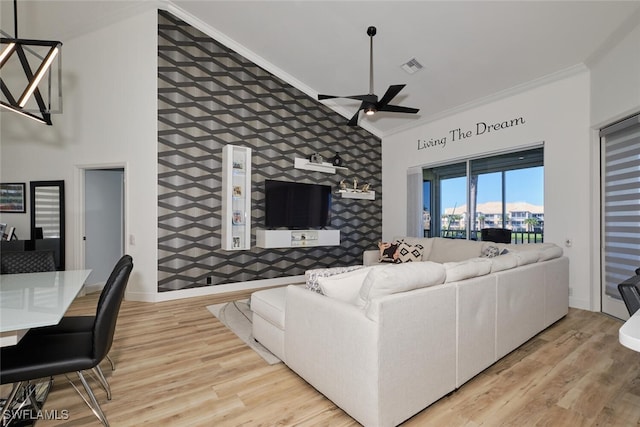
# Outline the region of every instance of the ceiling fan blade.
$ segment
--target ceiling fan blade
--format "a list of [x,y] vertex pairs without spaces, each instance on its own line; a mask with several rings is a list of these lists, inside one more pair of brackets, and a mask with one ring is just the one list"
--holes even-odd
[[319,93],[318,98],[318,100],[333,99],[337,98],[346,99],[352,99],[361,101],[365,101],[374,103],[377,101],[377,97],[374,95],[369,94],[365,95],[342,96],[324,95],[320,95]]
[[378,109],[378,111],[394,112],[405,113],[415,114],[415,113],[419,112],[419,109],[415,108],[401,106],[391,105],[387,105],[383,108]]
[[377,105],[377,110],[381,110],[407,85],[403,84],[398,85],[391,85],[380,100]]

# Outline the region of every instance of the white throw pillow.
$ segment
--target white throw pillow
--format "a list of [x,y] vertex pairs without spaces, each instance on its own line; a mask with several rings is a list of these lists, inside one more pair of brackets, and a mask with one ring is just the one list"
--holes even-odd
[[356,304],[361,307],[365,307],[371,299],[378,297],[411,290],[440,284],[444,282],[445,274],[445,269],[441,264],[425,261],[421,262],[415,262],[385,265],[372,269],[367,275],[360,289]]
[[353,304],[357,298],[361,287],[367,275],[376,266],[359,269],[345,273],[324,277],[318,277],[317,280],[319,287],[325,296]]

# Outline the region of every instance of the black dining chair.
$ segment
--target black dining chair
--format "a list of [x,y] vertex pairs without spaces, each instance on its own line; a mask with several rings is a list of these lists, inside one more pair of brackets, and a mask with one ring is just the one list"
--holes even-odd
[[[87,315],[83,316],[64,316],[59,323],[55,325],[30,329],[29,335],[40,334],[69,333],[86,333],[92,330],[95,319],[95,315]],[[96,310],[99,311],[109,287],[113,284],[114,279],[121,266],[128,263],[132,263],[132,256],[124,254],[119,260],[114,267],[100,295]],[[104,385],[106,381],[99,366],[97,366],[97,373]],[[106,359],[110,364],[112,371],[115,370],[115,363],[107,354]],[[107,393],[110,394],[109,386],[105,386]]]
[[[93,370],[107,356],[112,344],[119,310],[133,265],[130,257],[125,261],[117,264],[102,294],[91,330],[87,332],[61,333],[27,333],[17,345],[0,348],[0,384],[15,384],[0,414],[0,420],[4,417],[6,411],[12,408],[20,393],[31,381],[68,373],[76,372],[90,400],[80,395],[96,416],[105,426],[109,424],[91,388],[85,378],[82,371]],[[74,385],[74,389],[80,394],[79,390]]]
[[30,273],[39,272],[56,271],[56,267],[54,255],[53,251],[8,251],[0,253],[0,274],[7,274]]
[[624,302],[630,316],[633,316],[640,308],[640,268],[635,270],[636,275],[628,278],[617,286],[619,292]]

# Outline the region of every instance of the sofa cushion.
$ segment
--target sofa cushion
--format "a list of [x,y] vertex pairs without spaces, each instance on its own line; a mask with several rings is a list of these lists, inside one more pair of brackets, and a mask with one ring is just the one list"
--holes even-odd
[[561,257],[563,254],[563,249],[555,244],[550,244],[550,246],[546,247],[539,251],[539,261],[544,261],[552,259]]
[[484,242],[473,241],[461,239],[450,239],[437,237],[432,239],[433,241],[430,253],[428,259],[430,261],[440,263],[461,261],[481,256]]
[[522,251],[518,251],[514,252],[515,258],[516,256],[518,266],[526,265],[538,262],[539,256],[539,250],[524,250]]
[[445,268],[440,264],[422,261],[424,262],[414,262],[399,264],[384,265],[377,268],[373,268],[367,275],[360,289],[358,298],[356,304],[361,307],[365,307],[371,299],[378,297],[411,290],[419,288],[431,286],[443,283],[445,278]]
[[374,267],[367,267],[348,272],[331,276],[318,278],[318,283],[323,294],[328,297],[351,303],[355,303],[362,285],[367,275]]
[[514,253],[506,253],[506,254],[491,258],[491,273],[497,272],[514,268],[518,265],[518,259]]
[[474,258],[463,261],[443,263],[446,273],[445,283],[463,280],[470,278],[486,275],[490,273],[492,261],[485,258]]
[[308,289],[320,293],[322,293],[318,283],[318,277],[326,277],[351,271],[363,268],[363,265],[354,265],[356,266],[336,267],[308,270],[305,272],[306,286]]
[[285,324],[285,314],[286,286],[263,290],[252,293],[250,301],[250,306],[254,315],[258,315],[281,330],[284,330]]

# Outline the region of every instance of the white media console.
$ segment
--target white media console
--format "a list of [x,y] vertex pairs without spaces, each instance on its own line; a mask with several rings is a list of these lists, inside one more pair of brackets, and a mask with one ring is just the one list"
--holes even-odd
[[340,245],[340,230],[274,230],[256,229],[256,246],[263,248],[284,248],[303,247],[326,246],[336,246]]

